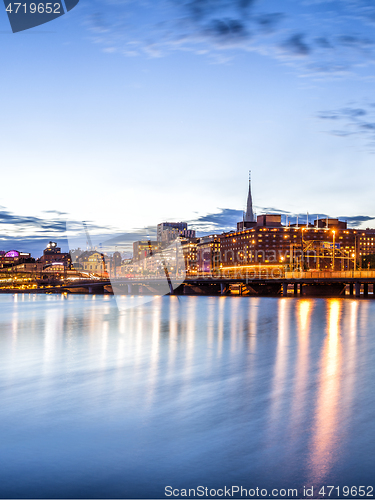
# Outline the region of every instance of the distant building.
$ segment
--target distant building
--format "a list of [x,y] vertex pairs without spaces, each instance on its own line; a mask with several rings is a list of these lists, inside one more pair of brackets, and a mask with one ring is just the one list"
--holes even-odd
[[133,260],[131,259],[123,259],[119,273],[120,276],[128,277],[132,277],[134,274],[134,269]]
[[33,259],[32,258],[32,262],[28,262],[17,264],[14,265],[7,269],[18,273],[28,273],[39,272],[43,271],[43,266],[42,264],[37,262]]
[[78,248],[76,249],[70,250],[71,259],[73,263],[77,261],[78,257],[84,253],[84,250],[80,249],[82,248]]
[[116,277],[121,274],[121,268],[122,260],[120,252],[116,251],[111,255],[105,255],[106,272],[111,276],[109,277]]
[[78,257],[74,266],[76,270],[97,275],[101,276],[105,276],[107,274],[106,267],[105,258],[103,254],[97,251],[93,250],[94,251],[85,251]]
[[195,238],[196,234],[194,230],[188,230],[186,222],[179,222],[175,223],[171,222],[166,222],[158,224],[157,229],[157,240],[159,244],[165,246],[179,237],[186,238]]
[[50,241],[47,246],[43,253],[43,256],[38,259],[38,262],[43,264],[43,267],[46,269],[51,266],[63,265],[65,269],[70,269],[71,265],[71,258],[70,253],[65,253],[61,252],[61,248],[57,246],[57,243]]
[[214,274],[220,270],[220,251],[221,237],[216,235],[209,235],[211,236],[206,236],[200,239],[197,245],[197,269],[199,274]]
[[159,250],[160,246],[159,242],[157,241],[145,240],[133,242],[133,261],[138,261],[142,260],[151,255]]
[[185,266],[185,270],[188,275],[196,275],[198,270],[197,255],[197,245],[200,240],[199,238],[181,238],[181,244],[184,258]]
[[30,253],[22,252],[15,250],[11,250],[6,252],[4,251],[0,252],[0,268],[4,268],[13,267],[21,264],[28,263],[35,263],[35,259],[32,258]]

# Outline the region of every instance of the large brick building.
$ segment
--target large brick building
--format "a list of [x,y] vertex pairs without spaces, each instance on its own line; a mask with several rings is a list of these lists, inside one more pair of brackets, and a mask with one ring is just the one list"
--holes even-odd
[[346,223],[337,219],[330,219],[326,222],[315,220],[313,224],[298,226],[294,225],[288,226],[281,226],[281,215],[273,215],[258,216],[257,224],[252,228],[223,234],[220,238],[220,270],[235,270],[239,267],[270,266],[286,267],[290,269],[324,269],[347,270],[357,268],[361,263],[361,256],[370,251],[375,252],[369,231],[374,234],[373,230],[348,229]]
[[[276,267],[292,270],[296,269],[349,270],[361,268],[364,262],[370,265],[364,257],[374,255],[375,263],[375,229],[368,229],[364,230],[348,228],[346,222],[333,218],[316,219],[313,223],[286,225],[282,225],[280,214],[266,214],[255,217],[253,212],[250,179],[247,205],[247,209],[242,221],[237,224],[237,231],[231,231],[214,238],[218,238],[218,243],[215,248],[219,250],[219,256],[209,255],[210,243],[198,244],[198,270],[202,272],[223,275],[250,270],[256,267],[266,268]],[[200,257],[199,246],[207,249],[206,259]],[[208,266],[211,259],[212,265]]]

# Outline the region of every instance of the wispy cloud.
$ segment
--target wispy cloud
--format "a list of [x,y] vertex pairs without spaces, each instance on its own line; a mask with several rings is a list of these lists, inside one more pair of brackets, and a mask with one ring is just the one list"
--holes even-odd
[[268,56],[277,58],[288,64],[303,65],[304,70],[312,73],[344,75],[355,69],[360,72],[375,60],[375,42],[373,31],[375,20],[375,4],[366,0],[316,0],[306,1],[296,0],[264,3],[259,0],[132,0],[121,1],[104,0],[92,0],[90,7],[91,13],[85,16],[85,22],[92,35],[92,40],[108,52],[119,52],[127,56],[147,55],[151,57],[160,57],[179,50],[190,51],[224,61],[223,54],[233,56],[239,51],[255,51]]
[[238,221],[242,220],[243,212],[239,210],[225,208],[221,208],[218,212],[200,216],[195,219],[189,221],[189,226],[196,230],[198,234],[202,235],[206,234],[219,233],[235,229]]
[[308,45],[305,41],[305,35],[302,33],[298,33],[291,36],[281,44],[281,48],[285,49],[288,52],[293,55],[300,56],[306,56],[310,54],[312,50],[311,46]]
[[364,143],[366,148],[373,153],[375,152],[375,103],[368,103],[363,106],[348,106],[337,110],[321,111],[317,117],[328,124],[332,123],[332,126],[329,126],[328,132],[333,135],[339,137],[343,137],[354,136],[360,138]]
[[[67,251],[68,247],[66,239],[67,235],[67,222],[72,232],[82,232],[82,221],[71,220],[66,213],[53,210],[45,211],[46,217],[28,216],[13,213],[3,207],[0,207],[0,250],[5,250],[16,249],[22,251],[35,253],[39,257],[42,251],[50,240],[58,241]],[[101,227],[89,221],[87,222],[90,232],[94,235],[100,234],[104,239],[104,235],[110,235],[115,233],[117,229],[110,227]]]

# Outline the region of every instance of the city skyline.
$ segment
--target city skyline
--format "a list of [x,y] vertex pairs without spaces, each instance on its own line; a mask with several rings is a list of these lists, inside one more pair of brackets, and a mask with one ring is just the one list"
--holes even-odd
[[[72,248],[68,241],[67,234],[71,235],[70,242],[76,242],[75,248],[81,245],[83,249],[87,246],[85,229],[82,221],[73,221],[65,218],[68,214],[50,212],[45,215],[55,215],[57,219],[16,215],[0,209],[1,224],[6,228],[0,239],[0,250],[18,250],[24,252],[29,252],[34,256],[41,253],[48,241],[52,239],[57,240],[65,252]],[[196,230],[199,237],[215,233],[219,234],[230,231],[235,229],[238,221],[246,217],[246,202],[244,204],[245,210],[237,210],[228,208],[219,210],[215,213],[200,216],[195,219],[186,221],[191,229]],[[99,248],[108,241],[112,247],[118,240],[118,245],[127,245],[131,247],[133,241],[147,237],[156,238],[156,226],[149,226],[124,232],[118,228],[102,227],[87,221],[88,228],[95,247]],[[320,213],[293,213],[273,207],[261,207],[253,205],[255,216],[267,213],[281,214],[283,224],[300,222],[300,224],[306,223],[308,218],[333,218],[332,214]],[[368,227],[374,227],[374,217],[361,215],[349,216],[344,215],[335,217],[348,223],[348,227],[364,229]],[[179,221],[178,217],[169,217],[169,220]]]
[[[20,227],[29,228],[30,232],[27,236],[17,236],[1,237],[0,242],[0,250],[6,251],[17,250],[24,252],[30,252],[34,257],[40,255],[50,239],[58,241],[64,251],[68,251],[70,247],[66,237],[65,220],[47,221],[42,219],[27,217],[21,217],[9,215],[7,222],[11,227],[9,232],[17,233]],[[196,230],[199,237],[215,233],[219,234],[235,229],[237,222],[242,219],[243,214],[242,210],[224,209],[215,214],[209,214],[187,222],[192,229]],[[128,244],[129,249],[133,241],[145,237],[146,234],[156,239],[156,227],[151,226],[123,233],[121,231],[110,233],[107,228],[94,227],[95,231],[93,239],[97,248],[105,242],[118,238],[119,244]],[[282,215],[283,224],[287,219],[291,224],[295,223],[298,217],[300,224],[306,223],[307,213],[293,214],[284,211],[266,207],[255,207],[258,215],[262,213],[277,213]],[[367,216],[359,215],[351,217],[340,216],[336,218],[348,222],[348,227],[355,227],[364,229],[368,227],[374,227],[373,218]],[[331,218],[333,215],[320,213],[321,214],[308,214],[312,218]],[[86,238],[81,234],[71,240],[77,240],[77,247]],[[48,224],[47,231],[42,227]],[[11,226],[16,224],[17,228]],[[74,222],[72,224],[82,224]]]

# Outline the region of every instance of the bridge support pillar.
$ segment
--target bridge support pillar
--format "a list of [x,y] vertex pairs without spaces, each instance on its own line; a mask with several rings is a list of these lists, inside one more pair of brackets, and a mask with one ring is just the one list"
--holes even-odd
[[353,283],[350,283],[349,286],[349,295],[351,295],[352,297],[353,293],[354,287]]
[[288,287],[288,283],[286,282],[285,281],[282,285],[282,290],[283,296],[287,296]]
[[88,287],[88,292],[89,294],[93,294],[93,287],[91,286]]
[[356,297],[360,297],[360,295],[361,283],[357,282],[355,284],[355,295]]
[[363,295],[367,297],[368,295],[368,283],[364,283],[363,287],[364,287],[363,293],[364,291]]
[[298,293],[298,289],[299,283],[294,283],[294,295],[297,295]]
[[220,286],[220,293],[221,295],[225,295],[226,291],[226,287],[224,283],[221,283]]
[[132,295],[132,284],[128,283],[127,285],[128,291],[128,295]]

